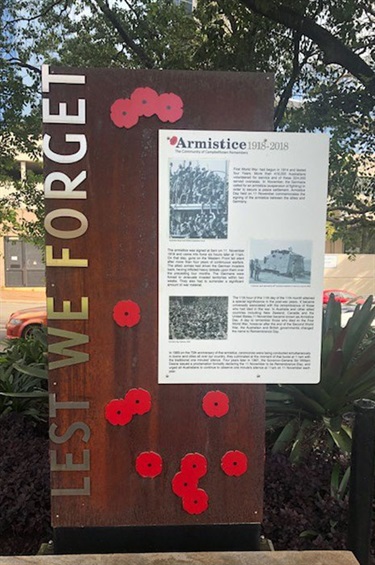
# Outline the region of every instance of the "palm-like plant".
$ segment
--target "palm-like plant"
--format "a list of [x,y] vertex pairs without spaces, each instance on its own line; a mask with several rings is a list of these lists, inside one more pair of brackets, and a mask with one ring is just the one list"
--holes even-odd
[[47,339],[46,332],[39,329],[32,338],[27,340],[21,338],[2,342],[5,347],[0,354],[0,416],[13,412],[21,413],[25,416],[37,421],[45,421],[47,417],[48,398],[47,385],[48,378],[47,373]]
[[327,445],[337,445],[341,451],[347,453],[351,453],[351,436],[350,415],[353,411],[353,401],[364,397],[375,400],[375,335],[370,326],[375,317],[375,307],[372,307],[371,295],[362,306],[357,306],[352,316],[345,327],[341,327],[341,305],[331,297],[323,318],[321,365],[321,379],[319,384],[282,385],[269,385],[267,392],[267,429],[273,431],[273,452],[289,451],[291,460],[295,461],[307,450],[312,448],[320,441],[324,440]]

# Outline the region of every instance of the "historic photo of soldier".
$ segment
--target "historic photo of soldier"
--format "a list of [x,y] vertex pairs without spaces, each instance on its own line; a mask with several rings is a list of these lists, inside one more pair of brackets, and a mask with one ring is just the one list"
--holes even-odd
[[218,340],[227,339],[228,319],[228,297],[175,296],[169,298],[169,339],[176,340]]
[[170,159],[169,181],[170,203],[170,238],[175,239],[226,239],[228,235],[228,162],[224,160],[190,160]]
[[298,284],[309,285],[311,280],[311,263],[312,245],[311,241],[259,240],[250,241],[249,284],[268,284],[287,285]]

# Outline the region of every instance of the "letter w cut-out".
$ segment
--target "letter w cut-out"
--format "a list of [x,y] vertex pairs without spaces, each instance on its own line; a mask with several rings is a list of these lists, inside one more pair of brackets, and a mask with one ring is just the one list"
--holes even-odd
[[67,358],[56,361],[50,362],[48,366],[49,370],[86,362],[89,360],[89,354],[84,352],[77,351],[68,349],[76,346],[85,344],[89,342],[89,338],[87,335],[69,331],[53,328],[48,328],[48,335],[57,336],[57,337],[66,338],[66,340],[55,343],[49,345],[48,352],[52,354],[64,355]]

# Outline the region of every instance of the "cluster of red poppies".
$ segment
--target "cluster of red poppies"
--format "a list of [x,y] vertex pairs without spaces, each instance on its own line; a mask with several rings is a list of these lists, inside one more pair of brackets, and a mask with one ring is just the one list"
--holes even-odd
[[198,488],[199,479],[206,475],[207,471],[207,460],[201,453],[191,453],[184,456],[181,461],[180,467],[180,471],[176,474],[172,480],[172,489],[174,493],[182,499],[182,505],[184,510],[190,514],[202,514],[208,507],[208,496],[205,490]]
[[138,304],[130,300],[126,300],[117,302],[113,309],[113,318],[116,323],[121,327],[132,327],[138,324],[141,317],[140,312],[140,308]]
[[183,113],[183,103],[181,98],[177,95],[173,93],[164,93],[160,95],[150,87],[141,87],[134,90],[130,98],[118,99],[111,105],[111,119],[117,127],[129,129],[137,124],[141,116],[148,117],[155,115],[163,122],[167,122],[174,123],[182,117]]
[[151,410],[151,396],[149,392],[141,388],[133,388],[128,391],[123,399],[113,399],[105,406],[105,416],[108,422],[114,425],[118,425],[122,426],[128,424],[132,419],[134,415],[141,415],[145,414]]

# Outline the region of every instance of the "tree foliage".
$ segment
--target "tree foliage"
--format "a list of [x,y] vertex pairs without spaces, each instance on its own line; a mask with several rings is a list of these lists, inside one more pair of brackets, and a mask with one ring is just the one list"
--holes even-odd
[[1,73],[0,154],[2,162],[10,163],[16,151],[23,151],[35,158],[39,151],[37,141],[40,135],[40,66],[42,62],[77,67],[95,66],[99,67],[220,70],[274,72],[276,84],[275,128],[288,131],[329,131],[331,138],[331,155],[328,212],[332,236],[350,238],[357,235],[359,227],[374,226],[374,140],[371,128],[374,98],[374,11],[369,0],[199,0],[194,13],[190,14],[170,0],[1,0],[2,29],[0,33],[1,55]]

